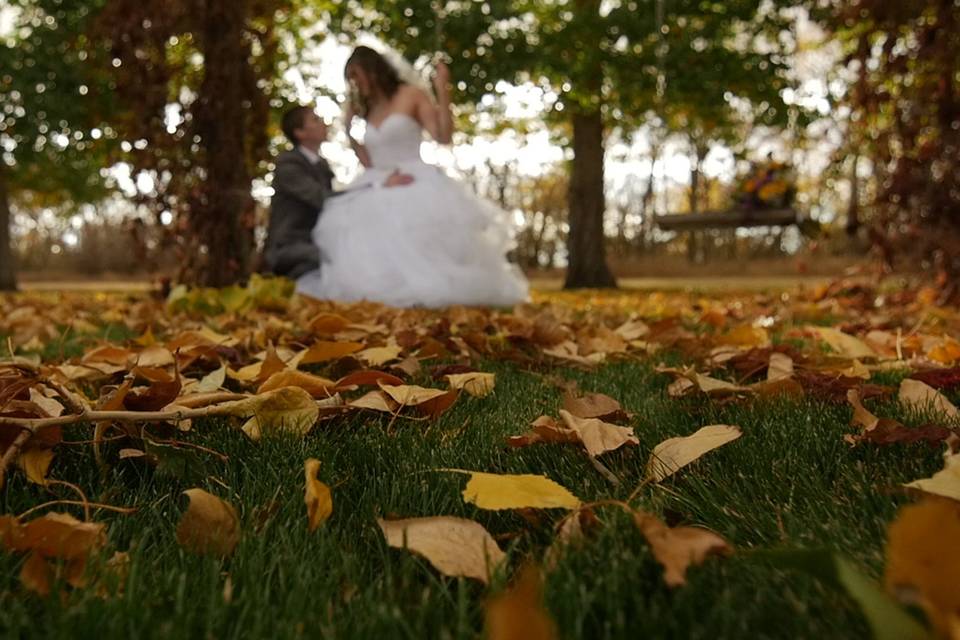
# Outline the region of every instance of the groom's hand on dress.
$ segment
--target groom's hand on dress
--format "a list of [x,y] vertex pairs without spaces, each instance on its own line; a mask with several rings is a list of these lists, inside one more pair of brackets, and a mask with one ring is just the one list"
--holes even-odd
[[384,184],[385,187],[392,187],[408,185],[414,182],[413,176],[395,171],[389,175]]

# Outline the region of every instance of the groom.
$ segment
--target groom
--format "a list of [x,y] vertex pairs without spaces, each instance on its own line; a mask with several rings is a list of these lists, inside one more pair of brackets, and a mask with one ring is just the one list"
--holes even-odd
[[[282,117],[282,130],[295,148],[282,153],[277,159],[273,182],[274,195],[271,201],[271,208],[264,253],[265,266],[272,273],[295,279],[312,270],[320,268],[320,257],[318,249],[311,239],[311,233],[323,208],[326,199],[340,194],[332,189],[333,173],[327,161],[319,155],[320,145],[327,140],[327,126],[311,107],[297,106],[287,111]],[[389,176],[383,186],[390,187],[409,184],[414,180],[410,175],[395,173]]]

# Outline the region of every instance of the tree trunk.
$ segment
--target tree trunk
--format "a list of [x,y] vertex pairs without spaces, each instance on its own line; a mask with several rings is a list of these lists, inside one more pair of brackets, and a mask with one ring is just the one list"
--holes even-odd
[[604,152],[602,116],[599,108],[592,111],[574,113],[573,118],[573,158],[568,196],[569,210],[569,232],[567,242],[569,261],[564,288],[605,288],[616,287],[616,282],[606,262],[603,221],[605,205],[604,198]]
[[858,173],[859,155],[854,153],[852,164],[850,179],[850,198],[848,206],[845,228],[846,233],[851,236],[857,233],[860,226],[859,213],[859,178]]
[[660,146],[653,146],[651,150],[650,173],[646,188],[641,201],[641,214],[642,218],[640,240],[640,247],[645,250],[652,245],[654,222],[654,218],[656,215],[656,202],[654,196],[654,183],[655,169],[660,150]]
[[11,231],[12,219],[9,203],[9,199],[4,168],[0,161],[0,291],[13,291],[17,289]]
[[250,177],[246,165],[246,110],[243,83],[249,63],[249,51],[243,37],[250,0],[207,0],[200,26],[201,46],[204,57],[204,75],[197,102],[197,131],[201,139],[206,177],[198,205],[191,213],[191,225],[199,244],[199,254],[193,272],[186,277],[200,285],[220,287],[238,282],[248,275],[252,260],[254,219]]

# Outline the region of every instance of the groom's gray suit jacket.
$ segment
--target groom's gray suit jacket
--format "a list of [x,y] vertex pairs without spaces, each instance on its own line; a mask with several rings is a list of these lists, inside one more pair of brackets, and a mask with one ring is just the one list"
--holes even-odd
[[319,267],[319,251],[312,241],[311,233],[327,199],[335,194],[332,188],[333,174],[327,162],[322,158],[313,165],[301,151],[294,149],[280,154],[277,160],[272,184],[274,191],[271,203],[264,257],[267,268],[274,273],[294,278]]

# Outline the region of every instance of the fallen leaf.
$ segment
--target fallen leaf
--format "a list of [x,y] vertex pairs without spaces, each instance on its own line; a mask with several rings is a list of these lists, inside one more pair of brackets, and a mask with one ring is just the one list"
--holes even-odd
[[239,518],[233,506],[219,498],[199,488],[193,488],[183,492],[191,499],[188,508],[181,518],[176,531],[177,542],[187,550],[195,553],[217,555],[223,557],[231,555],[239,542],[240,538],[240,525]]
[[794,373],[794,360],[789,356],[779,352],[771,352],[768,365],[767,376],[767,381],[774,381],[793,378]]
[[932,410],[949,418],[954,419],[960,416],[957,407],[938,391],[921,381],[907,378],[902,381],[899,390],[898,398],[901,403],[922,411]]
[[866,433],[876,428],[880,421],[878,417],[873,414],[862,405],[859,392],[855,389],[848,389],[847,396],[848,401],[853,408],[853,416],[850,424],[861,427]]
[[635,523],[650,545],[653,555],[664,568],[664,581],[670,587],[677,587],[686,583],[685,574],[689,566],[702,564],[708,556],[720,554],[726,555],[732,553],[732,548],[721,536],[706,529],[686,526],[671,528],[653,515],[640,511],[634,513]]
[[960,548],[955,542],[960,539],[960,503],[929,497],[918,504],[903,506],[889,527],[886,551],[887,558],[885,580],[888,589],[903,602],[921,607],[941,637],[951,638],[960,627],[960,591],[957,580],[960,575]]
[[905,484],[904,486],[917,489],[927,493],[951,499],[960,502],[960,453],[954,450],[952,443],[958,443],[956,436],[948,439],[948,443],[944,456],[944,468],[929,478],[917,480]]
[[424,403],[446,394],[447,390],[427,388],[415,385],[389,385],[381,382],[379,385],[382,390],[401,406],[416,406]]
[[319,416],[319,407],[307,391],[298,387],[282,387],[277,389],[236,401],[225,403],[221,406],[224,413],[248,419],[241,429],[256,441],[264,434],[287,433],[304,436],[312,429]]
[[347,403],[348,407],[378,411],[388,413],[395,413],[401,406],[385,393],[379,390],[373,390],[358,398]]
[[603,419],[615,416],[623,416],[624,412],[619,402],[610,396],[600,393],[587,393],[582,395],[565,394],[563,401],[563,409],[579,418],[596,418]]
[[542,577],[540,571],[535,565],[527,564],[520,571],[514,583],[508,589],[485,602],[485,617],[486,639],[491,640],[552,640],[558,637],[556,625],[544,607],[542,595]]
[[18,459],[18,463],[26,476],[31,482],[45,487],[47,483],[47,474],[51,463],[54,457],[54,453],[52,449],[44,448],[33,448],[22,451]]
[[555,508],[574,509],[579,507],[581,503],[579,499],[562,486],[544,476],[527,474],[516,475],[450,470],[468,474],[471,476],[463,492],[464,502],[473,503],[479,508],[493,510],[531,508]]
[[414,552],[424,557],[442,574],[453,577],[464,576],[488,584],[490,576],[505,559],[505,555],[487,531],[480,524],[466,519],[443,516],[434,517],[388,520],[378,519],[378,523],[389,546]]
[[305,499],[308,521],[308,528],[312,533],[331,516],[333,509],[332,495],[329,487],[316,477],[320,467],[320,461],[313,458],[305,460]]
[[351,373],[336,381],[336,389],[339,391],[349,391],[361,386],[377,386],[381,383],[392,385],[404,385],[404,380],[396,376],[385,372],[373,370],[364,370]]
[[626,444],[639,445],[639,441],[631,428],[614,425],[595,418],[580,418],[561,408],[560,415],[566,426],[576,433],[589,455],[595,457],[607,452],[615,450]]
[[28,556],[21,569],[19,576],[20,581],[24,588],[45,597],[51,594],[51,584],[54,578],[53,571],[48,563],[40,553],[36,552],[32,552]]
[[[8,524],[7,532],[3,536],[4,543],[12,550],[20,552],[33,551],[45,557],[72,560],[86,557],[90,552],[103,546],[106,540],[104,524],[80,521],[68,514],[48,513],[25,524],[12,527]],[[0,532],[5,527],[0,524]]]
[[318,341],[311,346],[301,360],[301,364],[311,364],[336,360],[345,356],[355,353],[363,348],[364,344],[355,342],[344,342]]
[[740,427],[727,425],[712,425],[703,427],[693,434],[688,436],[671,438],[662,442],[655,447],[649,459],[647,466],[647,475],[655,482],[660,482],[708,452],[739,438],[742,434]]
[[468,372],[470,373],[454,374],[445,375],[451,389],[463,390],[471,396],[481,398],[488,396],[493,391],[495,384],[495,374],[479,372]]
[[387,346],[368,348],[355,353],[355,357],[366,364],[374,367],[383,365],[391,361],[398,359],[400,354],[404,350],[396,344],[386,345]]
[[221,389],[225,382],[227,369],[225,365],[221,365],[220,367],[206,375],[190,388],[190,392],[194,394],[207,393],[212,393]]
[[305,390],[314,398],[326,398],[332,395],[337,385],[334,381],[307,373],[291,369],[285,369],[272,375],[257,389],[257,393],[261,394],[284,387],[298,387]]
[[830,346],[832,350],[842,357],[853,359],[872,359],[877,357],[876,352],[864,342],[855,337],[832,328],[826,327],[809,327],[808,330]]

